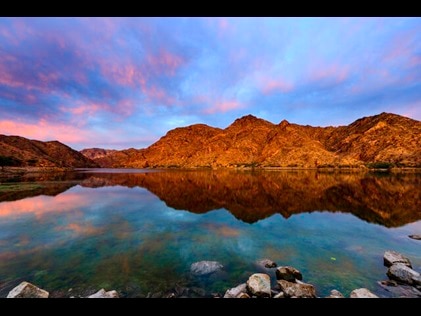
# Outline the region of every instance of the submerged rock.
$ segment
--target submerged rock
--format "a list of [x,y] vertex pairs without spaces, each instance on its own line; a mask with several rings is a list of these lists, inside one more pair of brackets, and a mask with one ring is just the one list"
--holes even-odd
[[415,240],[421,240],[421,235],[414,234],[416,235],[409,235],[408,237]]
[[412,268],[412,266],[410,260],[406,257],[399,253],[394,251],[386,251],[384,254],[384,265],[388,267],[392,266],[394,264],[400,263]]
[[294,282],[297,280],[302,280],[302,276],[301,272],[297,269],[293,267],[289,266],[280,266],[282,267],[278,267],[276,271],[276,276],[278,280],[285,280],[290,282]]
[[330,295],[325,298],[344,298],[344,295],[340,292],[336,290],[331,290]]
[[261,259],[256,262],[257,264],[257,265],[261,266],[265,268],[273,268],[277,267],[277,266],[276,262],[273,261],[269,259],[264,258],[266,259]]
[[258,297],[270,297],[271,295],[270,279],[269,275],[261,273],[257,273],[250,276],[247,282],[247,288],[250,293],[250,294],[254,295]]
[[195,275],[200,276],[211,274],[223,268],[223,265],[216,261],[199,261],[201,262],[196,262],[191,265],[190,269],[191,273]]
[[398,263],[393,265],[388,269],[387,274],[390,279],[395,280],[399,282],[411,285],[421,285],[421,280],[420,273],[417,272],[406,265],[401,263]]
[[290,298],[294,297],[301,298],[314,298],[316,297],[316,293],[315,289],[313,285],[300,282],[301,283],[295,283],[284,280],[277,280],[278,284],[282,292],[284,293],[285,297],[290,297]]
[[96,293],[89,296],[87,297],[90,298],[119,298],[119,297],[118,293],[114,290],[106,292],[105,289],[101,289]]
[[372,293],[372,292],[365,288],[359,288],[361,289],[356,289],[351,292],[350,294],[350,298],[378,298],[378,296]]
[[407,285],[398,285],[395,281],[391,281],[387,280],[388,281],[381,281],[377,283],[386,291],[393,294],[398,297],[405,298],[421,298],[421,291],[417,290],[415,287]]
[[239,298],[250,298],[250,296],[246,293],[241,293],[236,297]]
[[224,298],[236,298],[242,293],[248,292],[247,291],[247,285],[248,284],[244,283],[239,285],[238,286],[227,290],[224,296]]
[[49,292],[39,288],[32,284],[27,282],[23,282],[11,290],[7,296],[7,298],[48,298],[49,296]]

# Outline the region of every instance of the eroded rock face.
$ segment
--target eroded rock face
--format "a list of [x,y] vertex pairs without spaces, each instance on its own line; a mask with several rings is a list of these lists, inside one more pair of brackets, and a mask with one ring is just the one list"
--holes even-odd
[[398,264],[394,264],[388,269],[387,274],[390,279],[395,280],[402,283],[410,285],[421,285],[421,280],[420,273],[417,272],[406,265],[401,263],[396,263]]
[[350,294],[350,298],[378,298],[378,296],[372,293],[372,292],[365,288],[359,288],[361,289],[356,289],[351,292]]
[[394,264],[400,263],[412,268],[412,266],[410,260],[406,257],[399,253],[394,251],[386,251],[384,254],[384,265],[388,267],[392,266]]
[[193,275],[202,276],[211,274],[223,268],[222,264],[216,261],[199,261],[201,262],[196,262],[192,264],[190,270]]
[[102,289],[95,293],[87,297],[90,298],[119,298],[119,297],[118,293],[114,290],[106,292],[105,289]]
[[285,297],[290,297],[290,298],[294,297],[301,298],[314,298],[316,297],[316,293],[315,289],[313,285],[300,282],[301,283],[295,283],[284,280],[279,280],[277,281],[281,291],[284,293]]
[[242,293],[248,292],[247,291],[247,285],[248,284],[244,283],[239,285],[238,286],[227,290],[224,296],[224,298],[236,298]]
[[247,288],[250,293],[250,294],[254,295],[258,297],[270,297],[271,295],[271,291],[270,276],[266,274],[261,273],[257,273],[250,276],[247,282]]
[[290,282],[294,282],[297,280],[302,280],[302,276],[301,272],[297,269],[293,267],[289,266],[281,266],[283,267],[278,267],[276,271],[276,276],[278,280],[285,280]]
[[21,282],[18,286],[11,290],[7,296],[7,298],[48,298],[50,293],[46,291],[41,289],[30,283],[26,282]]

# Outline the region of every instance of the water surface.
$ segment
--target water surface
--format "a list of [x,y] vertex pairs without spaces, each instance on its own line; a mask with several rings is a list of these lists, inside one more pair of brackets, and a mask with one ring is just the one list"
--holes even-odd
[[[0,187],[0,290],[0,296],[6,296],[8,290],[22,280],[27,280],[51,292],[53,296],[68,296],[102,288],[118,290],[123,296],[132,297],[180,292],[185,287],[193,289],[183,294],[189,296],[207,296],[214,292],[224,293],[226,289],[246,281],[253,272],[266,272],[254,262],[260,258],[269,258],[281,265],[293,265],[303,273],[304,281],[315,285],[319,296],[325,296],[333,289],[338,289],[346,295],[355,288],[366,287],[381,296],[390,296],[376,282],[387,278],[382,256],[385,250],[392,249],[409,256],[415,270],[421,271],[421,242],[410,239],[408,234],[421,234],[421,176],[417,174],[358,174],[318,173],[314,171],[285,172],[187,171],[169,171],[92,169],[75,173],[34,175],[2,180]],[[223,271],[207,277],[195,277],[189,273],[191,263],[201,260],[217,260],[225,266]]]

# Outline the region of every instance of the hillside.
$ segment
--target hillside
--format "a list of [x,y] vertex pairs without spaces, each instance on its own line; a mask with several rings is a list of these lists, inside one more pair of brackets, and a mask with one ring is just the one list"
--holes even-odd
[[77,167],[81,168],[98,167],[97,163],[86,157],[80,153],[57,141],[52,141],[44,142],[36,140],[32,140],[18,136],[12,136],[0,135],[0,156],[5,157],[12,161],[15,166],[57,167]]
[[290,123],[285,120],[276,124],[248,115],[238,119],[225,129],[221,129],[199,124],[173,129],[155,143],[144,149],[130,149],[119,151],[103,151],[97,148],[98,155],[86,154],[103,167],[144,168],[169,168],[173,167],[196,168],[241,167],[334,167],[359,166],[371,163],[388,163],[400,166],[421,167],[421,122],[394,114],[382,113],[374,116],[361,118],[347,126],[331,127],[318,127],[306,126]]

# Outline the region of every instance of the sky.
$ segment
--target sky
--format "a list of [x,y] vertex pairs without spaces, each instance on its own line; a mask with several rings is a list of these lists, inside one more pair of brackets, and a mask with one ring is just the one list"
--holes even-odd
[[0,134],[17,135],[40,140],[58,140],[78,150],[93,147],[116,149],[148,147],[173,128],[199,123],[224,128],[241,116],[251,114],[277,124],[285,119],[292,123],[317,126],[346,125],[361,117],[389,112],[421,120],[421,18],[174,18],[0,18]]

